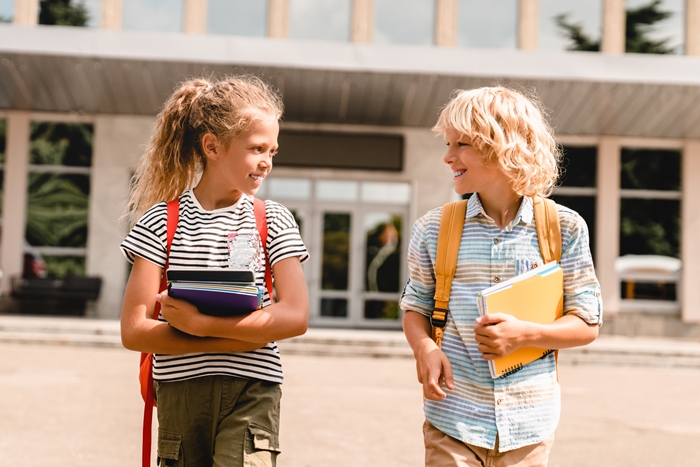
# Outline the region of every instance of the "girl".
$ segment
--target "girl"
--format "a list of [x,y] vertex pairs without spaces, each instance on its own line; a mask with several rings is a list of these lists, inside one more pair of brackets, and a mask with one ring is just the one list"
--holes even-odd
[[495,313],[479,317],[476,300],[478,293],[495,283],[507,280],[542,263],[534,221],[532,196],[549,194],[558,176],[558,150],[551,130],[537,106],[520,93],[499,86],[458,92],[442,111],[433,130],[444,136],[448,148],[443,159],[452,172],[455,191],[460,194],[470,193],[449,306],[449,312],[441,349],[431,340],[429,319],[434,305],[435,282],[434,263],[442,208],[431,210],[415,223],[408,251],[409,277],[401,302],[404,330],[416,358],[418,378],[423,386],[426,421],[423,426],[427,466],[546,466],[559,416],[560,400],[554,356],[550,355],[527,365],[521,370],[505,378],[491,379],[487,360],[503,357],[523,346],[556,349],[585,345],[596,339],[602,315],[599,287],[593,268],[586,224],[576,212],[562,206],[557,207],[562,233],[562,255],[560,263],[564,273],[564,316],[553,323],[542,325],[518,320],[511,315]]
[[[275,340],[301,335],[307,330],[308,298],[301,264],[309,258],[292,214],[280,204],[269,201],[265,204],[268,227],[267,251],[270,264],[266,264],[261,247],[253,261],[257,285],[264,286],[264,269],[271,266],[276,282],[276,302],[272,305],[266,289],[261,310],[241,317],[216,317],[200,314],[194,305],[170,297],[158,289],[166,260],[166,202],[179,197],[179,221],[169,254],[170,267],[227,267],[236,256],[235,246],[228,241],[230,234],[248,232],[259,243],[253,208],[253,196],[272,169],[283,106],[278,94],[255,77],[230,77],[217,82],[199,78],[183,83],[171,96],[157,118],[152,138],[134,177],[133,190],[127,208],[132,228],[120,248],[133,265],[124,296],[121,323],[122,343],[127,349],[155,354],[153,370],[159,422],[158,455],[162,466],[210,466],[274,465],[279,448],[278,442],[281,365]],[[156,299],[161,305],[160,320],[152,320]]]

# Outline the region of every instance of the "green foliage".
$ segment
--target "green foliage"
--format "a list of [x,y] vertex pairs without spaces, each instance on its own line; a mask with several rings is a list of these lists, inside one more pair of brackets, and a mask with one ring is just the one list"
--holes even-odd
[[[87,237],[89,178],[88,174],[66,174],[47,172],[30,172],[28,182],[26,237],[30,244],[42,246],[82,247],[86,245]],[[34,165],[65,166],[89,166],[91,162],[92,130],[89,125],[48,123],[33,123],[31,128],[30,163]]]
[[[673,13],[661,10],[661,0],[653,0],[648,4],[626,10],[626,35],[625,52],[630,53],[667,54],[674,53],[676,49],[667,45],[669,39],[653,40],[648,37],[649,33],[653,32],[654,26],[659,22],[669,18]],[[560,29],[560,33],[571,41],[566,50],[585,51],[600,51],[600,40],[595,40],[584,32],[582,24],[569,21],[568,14],[560,14],[553,19]]]
[[71,275],[76,276],[81,276],[85,275],[85,257],[55,256],[44,256],[43,258],[46,264],[46,271],[48,277],[61,279]]
[[678,257],[680,252],[680,203],[674,200],[621,199],[620,251],[620,255],[630,254],[659,255]]
[[88,11],[82,0],[76,4],[71,0],[40,0],[39,24],[50,25],[57,25],[85,27],[90,18]]

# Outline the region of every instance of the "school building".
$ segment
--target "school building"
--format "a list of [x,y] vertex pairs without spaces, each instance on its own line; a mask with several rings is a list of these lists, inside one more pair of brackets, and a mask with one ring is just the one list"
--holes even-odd
[[[274,84],[282,93],[286,108],[274,170],[258,195],[281,202],[293,210],[312,258],[304,267],[311,298],[312,325],[384,328],[401,326],[397,301],[406,279],[405,251],[413,222],[428,210],[455,199],[449,170],[443,163],[444,143],[430,131],[440,107],[448,101],[453,90],[503,84],[534,92],[547,108],[558,139],[566,154],[566,176],[554,199],[579,211],[589,223],[594,259],[608,316],[638,311],[676,317],[684,323],[700,323],[700,87],[700,0],[664,0],[661,6],[672,13],[666,36],[677,48],[673,55],[625,54],[625,9],[649,2],[616,0],[303,0],[90,0],[84,3],[90,16],[87,27],[37,25],[38,0],[0,0],[0,15],[10,22],[0,23],[0,120],[6,131],[2,173],[2,234],[0,249],[3,295],[10,294],[11,278],[22,273],[24,252],[30,249],[50,258],[77,258],[85,274],[103,278],[101,296],[89,313],[102,318],[118,318],[129,267],[117,248],[127,230],[119,221],[136,164],[148,141],[156,113],[178,81],[195,76],[251,72]],[[40,221],[41,179],[81,181],[87,201],[84,240],[41,245],[28,237],[29,225]],[[36,128],[53,123],[78,126],[89,133],[90,155],[80,163],[41,157]],[[601,42],[600,52],[570,52],[554,23],[557,15],[567,14]],[[669,293],[665,300],[647,299],[635,283],[647,282]]]

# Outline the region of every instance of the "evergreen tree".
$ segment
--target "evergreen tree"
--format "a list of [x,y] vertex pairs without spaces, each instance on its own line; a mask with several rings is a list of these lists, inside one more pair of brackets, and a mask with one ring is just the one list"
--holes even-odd
[[51,25],[77,26],[82,27],[86,25],[90,18],[87,8],[82,1],[75,3],[71,0],[40,0],[39,24]]
[[[626,10],[626,33],[625,52],[632,53],[668,54],[675,52],[675,48],[667,46],[669,39],[654,40],[648,37],[649,33],[653,31],[655,24],[672,16],[672,12],[661,10],[661,0],[653,0],[648,4]],[[561,14],[554,18],[556,25],[561,29],[561,33],[571,41],[568,50],[587,51],[600,51],[600,40],[596,40],[584,33],[582,24],[569,21],[568,14]]]

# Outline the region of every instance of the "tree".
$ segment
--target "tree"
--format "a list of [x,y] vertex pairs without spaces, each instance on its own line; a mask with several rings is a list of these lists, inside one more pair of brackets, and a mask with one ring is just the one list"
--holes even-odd
[[90,18],[87,8],[81,0],[76,4],[71,0],[40,0],[39,24],[50,25],[59,25],[85,27]]
[[[667,46],[669,39],[653,40],[647,36],[653,31],[656,24],[672,16],[672,12],[661,10],[661,0],[653,0],[648,4],[626,10],[626,31],[625,52],[630,53],[669,54],[674,52],[676,48]],[[568,38],[572,43],[566,49],[581,51],[600,51],[600,40],[595,40],[584,32],[582,24],[570,21],[567,14],[561,14],[554,18],[556,24],[560,29],[561,34]]]

